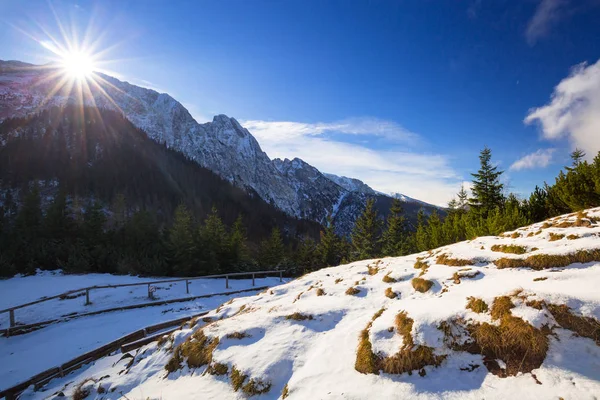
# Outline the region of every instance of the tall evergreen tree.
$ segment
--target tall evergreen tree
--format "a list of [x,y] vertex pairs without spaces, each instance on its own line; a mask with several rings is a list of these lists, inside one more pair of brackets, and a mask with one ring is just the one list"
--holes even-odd
[[173,266],[173,270],[176,275],[183,276],[190,276],[194,274],[196,247],[192,216],[185,205],[181,204],[176,208],[173,223],[169,231],[169,246],[172,256]]
[[285,255],[285,249],[280,230],[276,227],[272,229],[270,237],[262,242],[260,252],[259,258],[261,266],[266,268],[273,269],[279,266],[284,261]]
[[358,260],[374,258],[378,256],[380,252],[380,244],[382,223],[374,206],[375,199],[368,199],[363,213],[357,218],[351,237],[353,248],[353,258]]
[[239,214],[232,227],[229,239],[229,256],[231,265],[235,267],[236,270],[240,271],[246,268],[249,256],[246,241],[247,243],[247,236],[245,226],[244,227],[242,216]]
[[473,183],[472,190],[473,197],[470,201],[469,205],[483,217],[486,218],[489,212],[502,205],[504,197],[502,191],[504,186],[499,179],[503,172],[497,166],[493,166],[491,160],[492,153],[490,149],[486,147],[481,152],[479,157],[480,161],[480,168],[477,173],[473,173]]
[[417,218],[417,228],[414,235],[415,248],[419,252],[431,249],[430,248],[428,233],[424,210],[422,208],[418,211]]
[[218,214],[217,208],[213,207],[211,212],[205,220],[201,228],[199,237],[202,243],[197,248],[202,249],[207,260],[207,273],[213,274],[217,274],[222,270],[226,270],[231,266],[228,264],[229,238],[226,228]]
[[405,219],[403,213],[402,202],[395,197],[392,202],[386,222],[386,228],[382,236],[382,256],[397,256],[404,255],[406,251],[406,233]]
[[339,237],[335,233],[335,229],[332,216],[328,215],[326,224],[320,233],[320,241],[316,249],[317,256],[319,260],[320,265],[325,266],[334,266],[339,264],[341,259],[340,249],[341,250]]

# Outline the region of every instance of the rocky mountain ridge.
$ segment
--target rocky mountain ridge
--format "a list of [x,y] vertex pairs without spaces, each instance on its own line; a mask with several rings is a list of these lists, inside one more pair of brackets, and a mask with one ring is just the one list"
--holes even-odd
[[236,120],[225,115],[216,115],[211,122],[199,124],[183,105],[167,94],[136,86],[98,72],[84,84],[83,96],[69,85],[60,86],[61,74],[57,68],[50,66],[36,66],[16,61],[0,61],[0,121],[9,117],[22,117],[50,107],[77,103],[119,111],[137,127],[144,130],[150,138],[182,153],[187,157],[239,187],[250,189],[264,200],[290,215],[323,223],[331,213],[340,234],[348,235],[355,219],[360,213],[367,197],[377,197],[387,203],[392,199],[377,192],[359,180],[322,173],[302,160],[271,160],[251,133]]

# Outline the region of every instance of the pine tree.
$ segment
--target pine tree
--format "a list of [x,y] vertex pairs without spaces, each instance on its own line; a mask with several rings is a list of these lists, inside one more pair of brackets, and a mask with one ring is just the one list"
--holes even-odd
[[464,187],[464,185],[461,185],[461,188],[457,195],[457,209],[462,211],[466,211],[469,203],[468,196],[468,194]]
[[339,264],[341,259],[340,250],[340,239],[335,233],[335,228],[333,222],[332,216],[328,214],[326,226],[320,233],[320,241],[316,248],[316,252],[321,266],[334,266]]
[[202,243],[199,247],[203,249],[207,263],[207,273],[212,274],[216,274],[231,267],[228,263],[228,250],[229,238],[226,228],[218,214],[217,208],[213,207],[210,213],[205,220],[201,228],[199,237]]
[[180,204],[175,211],[174,221],[169,231],[169,247],[172,255],[173,265],[173,270],[176,275],[183,276],[191,276],[194,272],[196,247],[196,243],[194,233],[192,215],[184,205]]
[[429,239],[427,229],[424,210],[421,208],[417,214],[417,228],[414,237],[415,247],[418,252],[421,252],[430,249]]
[[245,269],[249,257],[246,243],[247,241],[246,230],[243,223],[242,217],[240,214],[232,226],[229,242],[229,254],[231,265],[235,267],[236,270],[241,271]]
[[403,215],[403,210],[401,200],[394,198],[391,205],[389,214],[386,223],[386,229],[382,236],[382,256],[397,256],[404,255],[406,250],[406,234],[405,219]]
[[270,269],[277,269],[284,260],[285,254],[285,250],[280,231],[277,227],[274,227],[269,238],[261,243],[261,247],[259,259],[262,267]]
[[378,256],[380,251],[380,245],[382,222],[379,218],[376,210],[374,206],[374,199],[367,200],[365,209],[361,215],[357,218],[351,237],[354,252],[353,257],[358,260],[374,258]]
[[444,238],[441,221],[439,215],[435,209],[431,213],[428,219],[427,228],[427,235],[429,240],[428,247],[431,248],[436,248],[444,245]]
[[41,235],[42,229],[42,219],[41,202],[38,183],[34,182],[33,186],[24,197],[23,204],[16,217],[11,246],[10,246],[15,256],[15,264],[19,267],[19,272],[32,273],[39,267],[40,258],[44,258],[41,253],[42,247]]
[[496,208],[501,206],[504,198],[502,192],[504,184],[500,183],[499,179],[503,172],[499,170],[497,166],[492,166],[491,159],[492,154],[490,149],[486,147],[481,151],[479,158],[480,160],[480,168],[477,173],[471,174],[473,177],[473,183],[472,190],[473,198],[470,199],[469,206],[486,219],[488,213]]

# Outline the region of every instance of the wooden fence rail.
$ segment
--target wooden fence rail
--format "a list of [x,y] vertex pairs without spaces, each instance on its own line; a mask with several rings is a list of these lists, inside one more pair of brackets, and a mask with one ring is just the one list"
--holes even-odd
[[[149,334],[161,331],[167,328],[175,326],[179,327],[184,323],[192,319],[206,315],[208,311],[201,313],[149,326],[131,333],[96,349],[85,353],[60,365],[39,373],[27,380],[21,383],[1,391],[0,392],[0,399],[13,400],[23,391],[33,384],[36,391],[55,378],[62,377],[86,364],[112,353],[122,348],[122,346],[127,345],[127,351],[137,348],[152,341],[153,340],[144,341],[145,338],[156,340],[161,334],[148,337]],[[173,329],[163,333],[168,334],[177,329]],[[222,295],[227,293],[219,293]]]
[[71,290],[63,293],[48,297],[44,297],[35,301],[0,310],[0,314],[9,313],[9,329],[17,326],[15,314],[16,310],[28,307],[59,298],[65,298],[68,296],[85,292],[85,305],[91,304],[90,297],[91,290],[98,290],[111,288],[115,288],[139,286],[147,285],[148,298],[153,299],[154,285],[164,283],[186,282],[186,294],[189,294],[189,283],[194,280],[206,279],[225,278],[225,288],[229,290],[229,278],[233,277],[252,276],[252,286],[255,286],[255,279],[257,275],[263,275],[278,274],[281,283],[283,279],[284,270],[272,270],[268,271],[260,271],[233,273],[184,278],[170,279],[125,284],[111,285],[99,285]]

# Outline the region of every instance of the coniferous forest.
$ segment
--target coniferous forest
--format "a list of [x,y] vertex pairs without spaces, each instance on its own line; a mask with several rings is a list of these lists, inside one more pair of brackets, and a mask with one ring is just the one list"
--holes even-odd
[[565,167],[553,183],[540,186],[525,200],[506,192],[501,179],[503,171],[494,166],[491,149],[485,148],[480,152],[480,169],[472,175],[471,195],[463,187],[445,210],[419,213],[416,225],[406,220],[401,200],[394,199],[385,219],[378,211],[375,198],[368,200],[361,216],[357,219],[351,237],[343,238],[336,235],[331,216],[323,225],[290,217],[252,194],[235,187],[181,154],[153,141],[118,113],[102,109],[67,107],[49,109],[29,118],[5,120],[0,126],[0,272],[2,276],[59,268],[71,273],[90,272],[127,273],[145,275],[189,276],[264,269],[284,269],[291,275],[355,260],[411,254],[483,235],[493,235],[564,213],[600,205],[600,156],[588,163],[582,150],[573,152],[571,165]]

